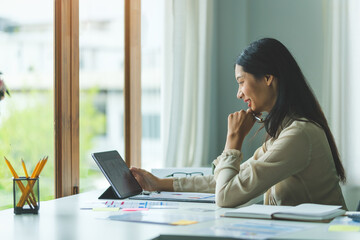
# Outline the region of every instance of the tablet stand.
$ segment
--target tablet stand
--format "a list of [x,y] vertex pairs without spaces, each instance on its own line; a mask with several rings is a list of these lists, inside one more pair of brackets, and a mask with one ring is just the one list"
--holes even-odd
[[121,199],[121,198],[117,196],[117,195],[113,189],[111,185],[108,189],[107,187],[107,189],[101,196],[100,195],[98,199]]

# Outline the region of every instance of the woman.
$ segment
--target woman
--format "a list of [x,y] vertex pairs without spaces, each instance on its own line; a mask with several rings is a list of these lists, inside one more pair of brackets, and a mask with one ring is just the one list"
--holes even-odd
[[[307,83],[296,61],[284,45],[275,39],[266,38],[254,42],[247,47],[237,59],[235,67],[235,77],[239,86],[237,94],[237,98],[247,103],[249,108],[229,115],[227,139],[224,151],[213,163],[215,167],[214,176],[199,176],[187,178],[160,179],[142,169],[132,168],[132,172],[145,190],[187,191],[199,191],[208,192],[215,191],[217,204],[222,207],[234,207],[245,203],[255,197],[264,193],[264,204],[271,205],[297,205],[303,203],[311,203],[339,205],[346,209],[344,199],[338,181],[346,182],[345,174],[335,142],[324,115],[319,104]],[[255,116],[259,117],[263,111],[269,113],[264,120],[264,126],[268,135],[267,140],[254,154],[251,158],[241,164],[242,158],[241,148],[244,139],[255,123]]]

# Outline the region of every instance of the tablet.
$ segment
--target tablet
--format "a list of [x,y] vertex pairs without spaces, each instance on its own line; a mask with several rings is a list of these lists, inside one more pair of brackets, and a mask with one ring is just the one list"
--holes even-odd
[[120,155],[116,150],[112,150],[114,151],[110,151],[93,153],[92,156],[95,161],[102,172],[109,182],[111,186],[113,191],[117,196],[117,197],[121,199],[130,197],[141,193],[142,189],[141,187]]

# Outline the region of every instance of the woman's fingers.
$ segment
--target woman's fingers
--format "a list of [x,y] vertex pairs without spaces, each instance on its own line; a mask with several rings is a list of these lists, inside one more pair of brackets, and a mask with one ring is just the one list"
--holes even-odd
[[159,187],[159,182],[157,177],[145,170],[140,168],[132,167],[130,169],[136,179],[142,188],[147,191],[156,191]]
[[227,141],[225,147],[227,149],[236,149],[241,150],[242,143],[245,137],[249,132],[253,126],[255,122],[255,121],[252,110],[250,109],[245,110],[241,110],[233,113],[228,116],[228,128]]
[[230,114],[228,118],[228,133],[233,134],[233,133],[238,134],[247,134],[254,124],[255,120],[253,116],[253,112],[249,108],[247,111],[243,110]]
[[142,181],[142,177],[141,174],[139,174],[138,170],[132,167],[131,169],[130,169],[132,173],[136,179],[139,183]]
[[130,170],[142,188],[144,189],[146,188],[145,183],[144,177],[142,171],[141,173],[141,169],[133,167],[131,167]]
[[144,170],[139,168],[131,167],[130,169],[134,176],[139,178],[140,179],[144,179],[146,176],[147,171]]

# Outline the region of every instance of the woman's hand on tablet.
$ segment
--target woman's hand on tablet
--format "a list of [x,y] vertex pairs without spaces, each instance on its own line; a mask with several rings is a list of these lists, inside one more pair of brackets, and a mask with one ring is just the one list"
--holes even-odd
[[143,169],[134,167],[131,167],[130,170],[142,188],[146,191],[173,191],[173,179],[169,178],[170,179],[161,179],[155,176],[149,172]]

